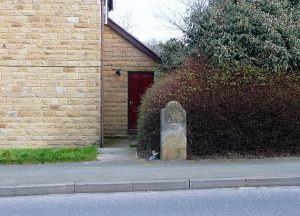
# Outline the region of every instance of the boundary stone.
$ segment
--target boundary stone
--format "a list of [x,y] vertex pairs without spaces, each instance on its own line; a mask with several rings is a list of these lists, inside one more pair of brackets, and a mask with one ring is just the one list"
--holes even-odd
[[160,131],[161,135],[160,142],[160,156],[161,160],[187,160],[187,136],[186,138],[187,130],[187,115],[186,111],[182,108],[181,104],[175,101],[171,101],[166,104],[165,108],[161,109],[160,124]]

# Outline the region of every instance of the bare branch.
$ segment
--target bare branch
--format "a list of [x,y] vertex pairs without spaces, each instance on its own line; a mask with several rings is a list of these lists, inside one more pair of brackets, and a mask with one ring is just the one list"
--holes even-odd
[[202,11],[206,8],[208,0],[177,0],[175,2],[174,1],[175,7],[171,9],[170,7],[162,6],[161,5],[158,9],[154,14],[154,16],[161,20],[165,21],[168,25],[167,28],[179,30],[183,32],[185,32],[187,27],[186,24],[185,19],[192,13],[197,10],[198,11]]
[[115,16],[113,20],[126,30],[126,31],[131,32],[133,31],[135,27],[132,22],[132,12],[126,11],[125,10],[124,14],[121,15],[117,17],[116,18]]

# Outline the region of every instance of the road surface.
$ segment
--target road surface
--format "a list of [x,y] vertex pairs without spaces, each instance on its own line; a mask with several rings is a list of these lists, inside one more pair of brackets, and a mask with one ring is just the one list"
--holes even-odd
[[111,216],[115,215],[126,216],[147,216],[160,215],[169,216],[182,215],[187,216],[191,215],[208,216],[257,216],[261,216],[265,215],[270,216],[300,216],[300,187],[283,187],[281,188],[256,188],[224,189],[189,191],[155,192],[118,193],[112,194],[89,194],[40,196],[24,197],[0,198],[0,216],[103,216]]

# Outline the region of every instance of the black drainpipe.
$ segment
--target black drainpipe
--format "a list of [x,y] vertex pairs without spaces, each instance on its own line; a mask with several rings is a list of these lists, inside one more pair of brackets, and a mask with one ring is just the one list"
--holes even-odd
[[100,37],[101,43],[100,47],[101,51],[100,61],[101,65],[100,78],[100,148],[103,148],[104,146],[104,24],[105,20],[104,13],[104,1],[106,0],[101,0],[101,35]]

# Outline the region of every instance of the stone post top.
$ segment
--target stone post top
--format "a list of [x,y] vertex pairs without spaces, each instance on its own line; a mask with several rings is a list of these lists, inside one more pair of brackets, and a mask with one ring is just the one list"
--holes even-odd
[[172,101],[168,102],[165,106],[165,108],[170,107],[177,107],[182,109],[183,111],[183,109],[180,103],[176,101]]
[[165,119],[170,119],[171,121],[180,122],[183,120],[186,121],[186,112],[183,108],[179,102],[175,101],[171,101],[166,104],[166,106],[161,111],[162,119],[167,118]]
[[166,106],[161,111],[161,117],[163,121],[167,121],[168,123],[173,122],[180,123],[181,121],[184,125],[186,121],[186,112],[183,108],[179,102],[175,101],[171,101],[166,104]]

